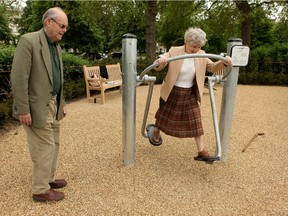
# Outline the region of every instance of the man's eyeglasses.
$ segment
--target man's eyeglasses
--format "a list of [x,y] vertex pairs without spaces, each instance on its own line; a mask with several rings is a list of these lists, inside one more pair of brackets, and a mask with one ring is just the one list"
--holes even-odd
[[55,19],[50,17],[50,19],[56,23],[57,24],[58,24],[61,29],[65,29],[68,30],[69,28],[70,27],[63,24],[61,24],[55,20]]

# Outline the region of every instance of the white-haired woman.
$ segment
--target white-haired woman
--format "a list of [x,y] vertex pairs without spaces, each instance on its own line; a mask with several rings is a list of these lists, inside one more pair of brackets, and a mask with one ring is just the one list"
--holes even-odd
[[209,153],[204,148],[204,134],[201,117],[200,106],[204,86],[205,74],[206,70],[212,72],[216,72],[224,68],[225,66],[232,65],[232,59],[228,56],[225,62],[220,60],[216,62],[212,62],[209,58],[189,58],[173,61],[167,64],[167,58],[188,54],[202,54],[206,53],[200,49],[206,44],[206,33],[199,28],[190,28],[185,32],[184,39],[185,43],[183,46],[171,47],[169,51],[165,53],[157,60],[160,64],[155,70],[161,70],[167,65],[169,65],[168,72],[162,84],[160,94],[160,104],[155,116],[156,120],[155,124],[146,129],[152,131],[151,136],[149,136],[150,143],[154,145],[159,145],[163,142],[159,132],[161,131],[168,135],[181,138],[194,137],[197,145],[198,154],[197,157],[200,158],[210,157]]

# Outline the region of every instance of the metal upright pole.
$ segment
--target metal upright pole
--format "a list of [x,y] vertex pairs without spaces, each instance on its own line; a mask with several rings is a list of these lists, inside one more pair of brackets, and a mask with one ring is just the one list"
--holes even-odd
[[135,142],[136,126],[136,93],[137,61],[137,37],[133,34],[129,34],[122,35],[122,71],[123,75],[122,78],[123,82],[122,87],[122,133],[123,155],[123,160],[124,166],[133,166],[135,163],[135,156],[136,146]]
[[[228,154],[228,148],[230,139],[230,135],[232,123],[232,119],[236,94],[236,89],[238,80],[239,72],[239,67],[233,67],[232,71],[224,84],[222,98],[221,110],[220,115],[219,128],[221,140],[222,152],[221,161],[223,161],[227,160]],[[231,50],[234,45],[242,45],[242,39],[237,38],[233,38],[228,40],[227,49],[227,55],[231,57]]]

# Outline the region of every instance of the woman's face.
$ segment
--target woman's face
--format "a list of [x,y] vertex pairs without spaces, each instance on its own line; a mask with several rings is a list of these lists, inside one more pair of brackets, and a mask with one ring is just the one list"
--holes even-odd
[[198,44],[194,42],[189,42],[185,44],[185,52],[189,54],[197,53],[201,48],[202,47]]

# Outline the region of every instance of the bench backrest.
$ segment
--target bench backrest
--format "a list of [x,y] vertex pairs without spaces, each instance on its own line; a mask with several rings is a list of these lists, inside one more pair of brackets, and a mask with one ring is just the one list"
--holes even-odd
[[97,66],[87,67],[85,64],[83,67],[85,79],[88,78],[92,78],[96,76],[100,76],[100,70],[99,66]]
[[[121,68],[119,63],[115,64],[109,65],[106,65],[108,76],[110,78],[106,79],[109,81],[120,80],[122,79],[122,75]],[[84,72],[85,80],[87,80],[87,78],[100,77],[100,68],[99,66],[95,66],[87,67],[85,64],[83,67]]]
[[109,76],[108,81],[122,80],[120,79],[122,79],[122,75],[120,63],[116,63],[118,64],[106,65],[106,66],[108,74],[108,78]]

